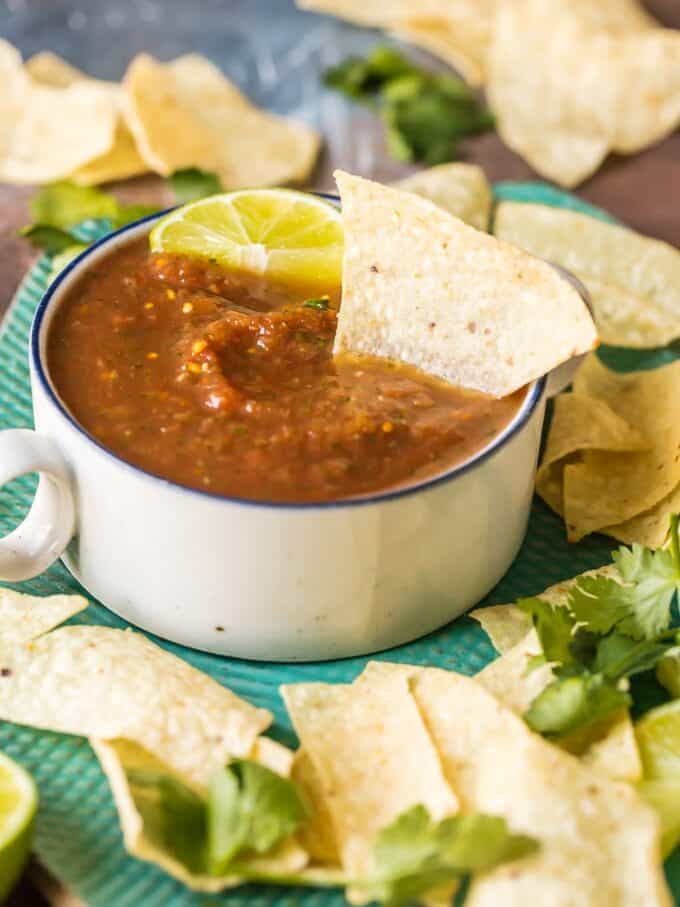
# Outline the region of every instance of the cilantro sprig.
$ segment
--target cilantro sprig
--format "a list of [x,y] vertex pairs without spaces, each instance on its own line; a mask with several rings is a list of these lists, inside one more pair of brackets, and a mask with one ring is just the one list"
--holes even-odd
[[[65,179],[45,186],[34,195],[30,202],[31,223],[20,230],[20,234],[36,247],[53,256],[60,256],[53,263],[51,278],[87,246],[75,228],[85,221],[95,219],[108,221],[111,231],[158,211],[158,207],[144,204],[122,205],[114,195],[99,188],[80,186]],[[174,172],[168,179],[168,184],[177,204],[183,204],[223,191],[217,175],[192,168]]]
[[620,581],[606,576],[582,576],[569,591],[566,606],[554,606],[539,598],[522,599],[517,605],[531,618],[541,645],[542,656],[532,661],[532,668],[538,663],[550,663],[555,678],[532,702],[525,716],[527,723],[535,730],[549,737],[560,737],[588,726],[630,705],[632,701],[628,688],[628,678],[653,669],[668,652],[678,644],[679,634],[671,628],[673,604],[680,590],[680,515],[675,514],[670,521],[670,546],[666,549],[651,550],[635,543],[631,548],[622,547],[612,556]]
[[387,147],[395,158],[408,162],[421,161],[431,166],[455,159],[459,139],[489,130],[494,126],[493,116],[483,105],[475,92],[460,79],[448,72],[430,72],[421,68],[389,46],[376,46],[365,58],[350,57],[325,72],[324,81],[327,86],[345,94],[353,100],[372,105],[379,109],[385,127]]
[[269,853],[296,831],[306,815],[306,808],[293,783],[257,762],[244,759],[234,759],[213,777],[206,797],[200,796],[178,778],[158,771],[132,769],[127,772],[128,784],[145,826],[145,834],[159,848],[184,865],[189,872],[220,876],[229,874],[250,875],[246,861],[250,856]]
[[488,870],[501,863],[521,858],[536,851],[539,845],[533,838],[510,831],[504,818],[485,814],[457,815],[435,822],[424,805],[417,805],[403,813],[379,833],[374,846],[374,870],[371,878],[355,886],[372,899],[377,900],[391,907],[416,901],[428,892],[443,884],[460,879],[474,873]]

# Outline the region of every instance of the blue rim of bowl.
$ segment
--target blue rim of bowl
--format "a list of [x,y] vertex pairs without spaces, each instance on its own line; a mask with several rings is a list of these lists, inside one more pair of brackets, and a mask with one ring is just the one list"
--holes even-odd
[[[75,431],[115,463],[139,475],[182,493],[229,504],[274,510],[330,510],[386,503],[418,493],[424,492],[463,476],[481,466],[501,449],[526,425],[543,395],[547,380],[546,375],[534,382],[514,419],[490,444],[468,459],[431,478],[391,490],[338,500],[293,502],[261,500],[224,495],[180,484],[135,465],[117,455],[84,429],[64,404],[55,391],[43,365],[40,353],[40,336],[43,319],[56,292],[71,273],[95,251],[127,233],[164,216],[175,208],[168,208],[128,224],[96,241],[65,267],[43,294],[34,314],[30,335],[30,353],[35,373],[50,401]],[[323,193],[309,193],[338,204],[339,196]]]

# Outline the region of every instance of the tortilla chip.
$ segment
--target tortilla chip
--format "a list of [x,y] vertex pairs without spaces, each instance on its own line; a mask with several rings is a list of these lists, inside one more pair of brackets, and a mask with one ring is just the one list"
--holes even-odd
[[338,171],[336,177],[341,195],[345,243],[342,296],[334,352],[364,353],[407,362],[454,384],[501,396],[508,395],[571,357],[592,348],[598,340],[588,311],[577,291],[546,264],[467,225],[425,199]]
[[287,747],[270,738],[262,736],[256,740],[248,758],[257,762],[285,777],[290,777],[295,753]]
[[321,779],[314,763],[302,747],[295,754],[292,771],[292,778],[309,806],[309,816],[298,833],[298,838],[313,860],[323,864],[340,866],[340,858],[332,816]]
[[206,675],[157,646],[140,633],[95,626],[67,626],[27,643],[1,651],[0,719],[58,732],[105,739],[123,737],[140,744],[177,772],[199,785],[205,784],[217,766],[224,764],[230,755],[247,757],[260,733],[271,723],[271,713],[253,707]]
[[[66,88],[75,83],[89,78],[85,73],[73,66],[59,56],[49,51],[43,51],[34,55],[25,62],[25,69],[31,78],[36,82],[58,88]],[[114,87],[116,83],[110,82],[109,86]]]
[[35,83],[24,70],[19,53],[6,42],[0,41],[0,79],[4,88],[0,98],[0,180],[15,183],[44,183],[67,177],[77,168],[108,151],[114,143],[117,114],[110,92],[91,82],[79,82],[66,88],[59,88]]
[[66,88],[76,83],[85,81],[105,88],[110,92],[119,114],[113,144],[107,152],[75,170],[70,176],[71,180],[80,185],[95,185],[116,180],[122,180],[145,172],[149,169],[138,153],[133,137],[123,121],[120,109],[122,98],[122,90],[117,83],[93,79],[51,52],[41,52],[28,60],[25,65],[26,70],[35,82],[59,88]]
[[514,605],[496,605],[475,609],[467,615],[477,621],[489,638],[493,646],[499,654],[503,654],[523,640],[531,630],[532,625],[530,617]]
[[[625,711],[611,719],[602,722],[578,737],[561,739],[559,746],[577,755],[584,763],[616,780],[635,782],[641,777],[642,769],[633,726],[629,713]],[[531,703],[553,679],[551,666],[543,665],[528,672],[528,662],[530,657],[541,654],[541,647],[535,632],[531,630],[525,638],[483,669],[474,678],[501,702],[519,715],[524,715]]]
[[461,163],[439,165],[416,173],[392,185],[398,188],[422,196],[477,229],[484,231],[488,230],[492,201],[491,187],[482,169],[476,165]]
[[650,450],[622,453],[586,449],[579,462],[568,462],[564,468],[564,514],[569,539],[575,541],[592,532],[600,530],[617,537],[617,525],[649,510],[676,491],[680,480],[680,420],[678,412],[680,397],[680,360],[656,369],[622,374],[608,370],[596,356],[591,356],[581,365],[574,382],[574,393],[584,393],[605,402],[612,411],[636,427],[651,444]]
[[134,59],[128,68],[123,83],[123,106],[127,124],[134,136],[140,153],[150,168],[165,176],[184,167],[197,167],[217,174],[226,189],[249,188],[304,180],[312,169],[319,149],[319,135],[309,127],[260,110],[251,104],[227,78],[207,59],[194,54],[186,55],[168,64],[160,63],[145,53]]
[[579,747],[577,753],[583,763],[617,780],[635,783],[642,777],[642,763],[636,739],[634,727],[628,710],[623,710],[619,715],[600,724],[594,729],[590,729],[585,748]]
[[368,4],[362,0],[296,0],[297,6],[302,9],[328,14],[356,24],[371,27],[383,27],[396,18],[400,18],[407,10],[413,0],[374,0]]
[[476,680],[505,705],[521,716],[525,713],[534,699],[538,696],[553,679],[552,668],[547,663],[528,671],[530,657],[539,656],[543,652],[535,630],[531,629],[527,635],[500,657],[492,661],[476,675]]
[[300,8],[333,15],[358,25],[390,29],[398,38],[423,48],[455,68],[471,85],[481,85],[485,76],[485,63],[496,0],[379,0],[369,3],[358,0],[296,0]]
[[667,540],[669,531],[671,515],[680,511],[680,484],[669,494],[648,510],[628,520],[613,526],[609,526],[604,531],[618,540],[629,545],[635,542],[645,546],[654,548],[663,546]]
[[473,679],[437,669],[424,669],[411,680],[411,689],[441,757],[448,780],[460,796],[462,809],[502,815],[515,832],[528,834],[540,840],[541,848],[536,854],[481,875],[473,881],[466,900],[467,907],[524,907],[538,903],[543,907],[558,907],[575,902],[593,907],[633,907],[672,904],[661,867],[658,820],[630,785],[613,782],[530,731],[524,722]]
[[[90,742],[108,779],[118,812],[126,849],[131,855],[159,866],[192,890],[213,893],[243,883],[245,878],[233,875],[217,877],[205,873],[198,867],[192,871],[174,855],[166,839],[167,814],[163,814],[162,808],[149,792],[135,783],[134,771],[157,772],[176,777],[200,797],[202,791],[193,788],[188,779],[176,775],[169,767],[138,744],[122,739],[104,741],[95,739]],[[308,861],[306,853],[294,840],[284,842],[273,854],[244,860],[244,868],[255,874],[285,876],[302,872]]]
[[627,452],[650,450],[652,444],[644,438],[639,431],[618,415],[603,400],[581,393],[559,394],[554,400],[554,410],[546,447],[536,479],[536,490],[546,503],[560,515],[564,515],[563,488],[563,472],[566,458],[587,450],[597,450],[615,452]]
[[[524,714],[533,700],[553,680],[553,672],[549,664],[527,671],[529,658],[541,654],[540,642],[527,616],[514,605],[500,605],[479,609],[470,615],[480,621],[502,656],[491,662],[474,678],[505,705],[520,715]],[[641,777],[642,769],[630,714],[626,711],[576,737],[560,740],[559,745],[578,755],[583,762],[617,780],[636,781]],[[619,575],[614,566],[610,564],[556,584],[537,595],[555,606],[565,606],[570,587],[583,576],[603,576],[618,579]],[[485,621],[485,612],[492,612],[489,619]],[[517,639],[524,627],[524,635]]]
[[669,244],[643,236],[628,228],[604,222],[580,213],[536,204],[501,202],[495,211],[494,235],[537,256],[557,263],[574,273],[587,287],[593,303],[595,318],[602,341],[613,345],[646,348],[663,346],[680,335],[680,302],[677,291],[680,280],[680,252]]
[[[579,757],[585,764],[617,781],[637,782],[642,777],[642,766],[633,724],[627,710],[588,729],[584,733],[560,740],[558,745]],[[477,674],[474,679],[506,706],[522,717],[532,700],[554,679],[551,668],[545,665],[527,673],[528,659],[542,652],[535,632],[532,628],[517,644]],[[384,662],[370,662],[354,684],[369,683],[376,679],[393,673],[412,679],[428,668]],[[564,605],[567,590],[577,577],[549,588],[539,597]],[[614,568],[606,567],[583,575],[610,575]],[[517,611],[516,606],[506,605],[497,607]]]
[[635,2],[578,0],[519,0],[498,4],[488,56],[488,101],[497,118],[498,130],[506,144],[521,155],[541,174],[565,186],[574,186],[592,174],[611,150],[627,153],[646,146],[672,131],[680,119],[680,33],[657,27]]
[[417,804],[423,804],[434,818],[439,819],[456,811],[458,801],[443,777],[438,758],[409,690],[407,677],[390,674],[376,678],[369,684],[337,685],[314,683],[283,686],[281,692],[304,751],[314,765],[332,823],[341,864],[350,879],[360,879],[369,874],[372,862],[372,845],[377,833],[405,810]]
[[88,607],[88,602],[84,597],[73,595],[55,595],[47,597],[36,597],[20,593],[0,586],[0,650],[24,644],[48,632]]
[[483,85],[486,78],[486,63],[492,23],[497,0],[458,0],[450,3],[440,18],[428,18],[412,4],[410,15],[400,19],[394,26],[394,33],[401,39],[412,43],[426,50],[456,69],[470,85]]

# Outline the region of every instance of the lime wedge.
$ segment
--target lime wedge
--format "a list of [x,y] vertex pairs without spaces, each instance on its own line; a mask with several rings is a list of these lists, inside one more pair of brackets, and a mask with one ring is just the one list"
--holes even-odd
[[649,711],[637,722],[635,731],[643,767],[644,779],[672,780],[680,785],[680,700],[676,700]]
[[680,700],[676,700],[647,712],[636,725],[635,732],[643,768],[643,779],[637,788],[656,811],[661,821],[663,854],[668,855],[680,841]]
[[215,260],[225,267],[262,275],[274,280],[327,286],[341,283],[343,245],[343,233],[339,209],[316,196],[285,189],[260,189],[239,191],[208,197],[179,208],[162,219],[150,233],[151,251],[194,255]]
[[35,785],[29,774],[8,757],[0,752],[0,902],[4,899],[17,881],[29,856],[34,816],[37,808],[37,793]]

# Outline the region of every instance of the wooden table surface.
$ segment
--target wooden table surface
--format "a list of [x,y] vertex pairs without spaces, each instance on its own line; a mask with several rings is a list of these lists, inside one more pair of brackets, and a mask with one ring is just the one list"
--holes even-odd
[[[631,157],[610,158],[596,175],[575,190],[582,198],[606,209],[622,221],[646,234],[660,238],[680,247],[680,131],[652,148]],[[0,185],[0,317],[8,305],[21,278],[36,255],[28,244],[17,237],[17,231],[28,219],[27,204],[31,189]],[[495,133],[467,141],[463,147],[463,159],[480,164],[491,180],[520,180],[536,178],[536,174],[518,157],[503,146]],[[153,177],[144,177],[114,187],[117,194],[129,201],[163,204],[168,202],[162,183]],[[650,0],[645,4],[665,25],[680,28],[680,0]],[[325,152],[312,182],[312,188],[327,189],[332,186],[331,174],[333,167],[344,162],[335,148]],[[7,907],[44,907],[45,901],[25,882]],[[379,154],[368,177],[391,179],[399,176],[399,167]],[[42,47],[51,48],[49,26],[40,32]],[[25,53],[36,49],[35,37],[28,34]],[[0,9],[0,35],[5,36],[2,13]],[[15,0],[14,5],[20,7],[32,0]],[[74,14],[78,16],[81,5],[73,2]],[[169,20],[164,27],[172,28]]]

